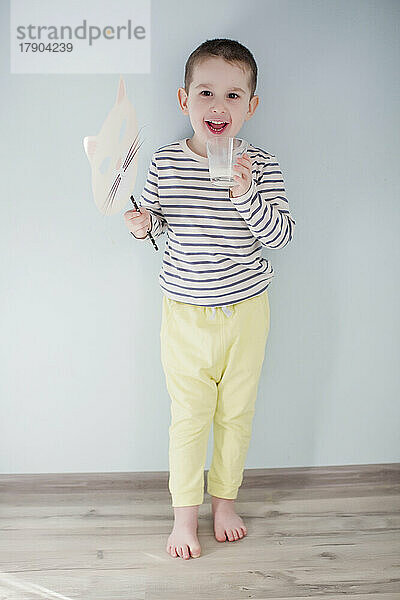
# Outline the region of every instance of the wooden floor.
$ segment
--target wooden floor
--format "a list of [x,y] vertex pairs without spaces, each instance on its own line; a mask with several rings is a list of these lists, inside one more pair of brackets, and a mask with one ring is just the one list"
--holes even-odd
[[0,475],[0,600],[58,599],[113,600],[170,600],[188,597],[192,600],[321,598],[331,600],[400,600],[400,464],[317,468],[247,470],[235,504],[248,529],[248,536],[235,542],[217,542],[213,536],[210,497],[206,492],[204,504],[199,508],[199,537],[203,555],[197,559],[172,558],[164,549],[173,524],[173,512],[167,484],[168,473],[136,473],[37,475]]

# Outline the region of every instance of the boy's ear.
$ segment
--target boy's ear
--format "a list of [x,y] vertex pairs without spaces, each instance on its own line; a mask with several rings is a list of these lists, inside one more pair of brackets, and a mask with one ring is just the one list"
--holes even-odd
[[185,89],[180,87],[177,92],[178,102],[181,109],[184,114],[189,114],[189,112],[187,104],[188,96],[185,90]]
[[249,109],[245,120],[249,120],[253,115],[259,103],[259,96],[256,95],[250,100],[249,105]]

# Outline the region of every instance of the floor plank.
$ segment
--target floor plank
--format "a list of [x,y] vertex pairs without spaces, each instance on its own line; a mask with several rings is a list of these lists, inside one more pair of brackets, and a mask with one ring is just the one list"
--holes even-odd
[[136,600],[181,599],[190,594],[193,600],[255,598],[302,599],[323,596],[324,600],[395,600],[400,599],[400,464],[314,468],[257,470],[246,471],[235,507],[248,527],[248,536],[236,542],[218,543],[214,538],[209,495],[199,510],[199,538],[202,549],[201,558],[186,560],[170,557],[164,549],[173,524],[173,512],[167,487],[168,473],[144,473],[0,475],[0,600],[28,600],[42,598],[101,600]]

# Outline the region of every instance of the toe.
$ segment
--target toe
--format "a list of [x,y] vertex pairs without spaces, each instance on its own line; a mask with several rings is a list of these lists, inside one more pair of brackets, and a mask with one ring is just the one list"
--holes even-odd
[[238,533],[237,533],[236,529],[233,529],[232,532],[233,536],[235,540],[239,539]]
[[223,528],[216,525],[214,525],[214,532],[216,540],[220,542],[225,542],[226,540],[225,530]]
[[236,530],[238,537],[238,539],[241,539],[243,537],[243,533],[240,528]]
[[186,545],[184,546],[183,547],[183,558],[185,559],[189,559],[189,555],[188,546]]
[[226,530],[226,531],[228,538],[229,541],[233,541],[234,539],[232,532],[232,531],[233,530],[230,529]]
[[194,545],[189,547],[190,549],[190,553],[193,558],[197,558],[199,557],[201,553],[201,549],[200,546]]

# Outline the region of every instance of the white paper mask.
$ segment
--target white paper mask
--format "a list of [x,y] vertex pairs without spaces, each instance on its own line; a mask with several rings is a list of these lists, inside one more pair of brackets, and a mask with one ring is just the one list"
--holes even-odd
[[85,137],[83,141],[85,151],[90,163],[92,171],[92,187],[95,203],[101,213],[109,215],[119,213],[126,205],[134,188],[137,172],[137,152],[143,142],[138,145],[138,134],[135,110],[127,97],[124,80],[120,77],[115,104],[109,113],[98,135]]

